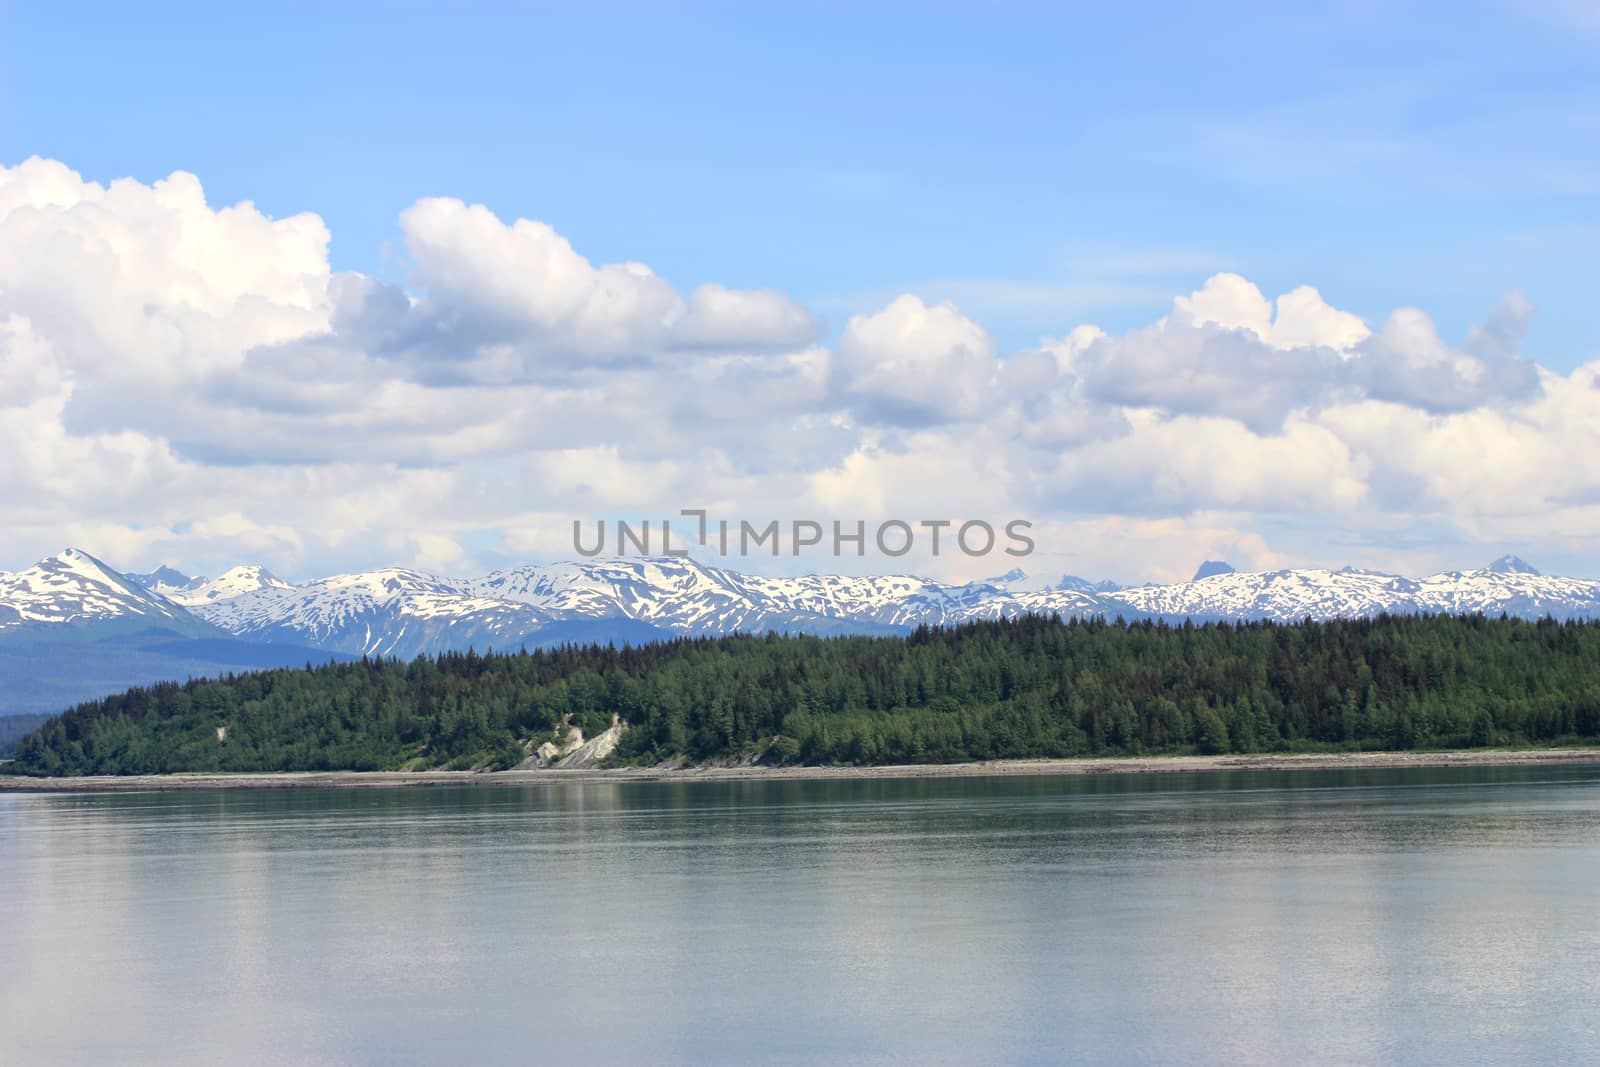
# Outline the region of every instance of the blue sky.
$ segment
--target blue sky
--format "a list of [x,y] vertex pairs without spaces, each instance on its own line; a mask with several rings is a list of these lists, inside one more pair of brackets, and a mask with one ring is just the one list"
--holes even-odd
[[1600,218],[1600,25],[1577,4],[1355,4],[1311,14],[1300,5],[822,5],[331,4],[93,4],[9,6],[5,14],[2,157],[54,156],[98,181],[129,174],[150,181],[180,167],[201,175],[212,203],[249,199],[273,216],[316,210],[331,226],[333,267],[393,275],[398,213],[421,195],[449,195],[551,223],[594,261],[640,259],[684,289],[705,280],[788,291],[836,328],[865,302],[905,290],[954,299],[1010,349],[1088,317],[1107,326],[1133,325],[1220,267],[1240,271],[1271,293],[1309,282],[1334,304],[1376,319],[1401,302],[1426,307],[1455,339],[1507,290],[1520,289],[1537,307],[1527,347],[1546,365],[1564,369],[1600,351],[1592,278]]
[[[292,578],[397,563],[450,573],[570,555],[570,520],[671,515],[697,505],[734,518],[1028,518],[1038,524],[1040,576],[1181,579],[1206,557],[1255,568],[1352,564],[1417,574],[1517,553],[1555,572],[1600,574],[1600,319],[1594,312],[1600,228],[1600,17],[1592,3],[1542,0],[1526,4],[1132,5],[20,4],[0,6],[0,455],[0,568],[76,545],[127,569],[262,562]],[[991,560],[785,561],[781,567],[907,568],[961,580],[995,573]]]

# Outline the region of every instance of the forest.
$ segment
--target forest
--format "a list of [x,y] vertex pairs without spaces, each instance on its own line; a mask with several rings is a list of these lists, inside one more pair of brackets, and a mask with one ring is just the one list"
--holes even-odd
[[512,767],[571,725],[591,735],[619,716],[628,725],[612,763],[751,761],[773,764],[868,764],[1075,756],[1364,750],[1573,743],[1600,740],[1600,622],[1413,615],[1324,622],[1181,625],[1031,616],[916,631],[904,637],[741,636],[684,639],[635,647],[577,646],[510,654],[451,653],[405,661],[373,659],[137,688],[75,707],[22,738],[7,772],[38,775]]
[[0,757],[8,756],[20,738],[48,720],[49,716],[41,714],[0,714]]

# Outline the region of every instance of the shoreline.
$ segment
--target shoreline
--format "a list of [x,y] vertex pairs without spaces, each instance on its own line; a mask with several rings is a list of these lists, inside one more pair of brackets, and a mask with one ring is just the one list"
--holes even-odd
[[154,775],[35,778],[0,775],[0,793],[80,793],[236,789],[511,786],[645,782],[864,780],[935,778],[1315,770],[1340,770],[1547,765],[1600,765],[1600,747],[1577,748],[1453,750],[1449,751],[1110,757],[859,766],[781,766],[626,767],[485,772],[473,771],[366,771],[231,773],[204,772]]

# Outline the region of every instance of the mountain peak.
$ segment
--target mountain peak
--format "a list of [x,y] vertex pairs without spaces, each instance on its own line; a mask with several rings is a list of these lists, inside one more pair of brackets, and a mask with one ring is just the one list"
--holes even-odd
[[1493,573],[1499,573],[1506,574],[1511,573],[1538,576],[1542,573],[1525,561],[1514,555],[1507,554],[1497,559],[1489,565],[1488,570]]
[[163,564],[154,571],[142,576],[164,584],[177,586],[186,584],[192,580],[190,576],[186,575],[167,565]]
[[83,550],[69,547],[21,572],[0,575],[0,603],[7,607],[5,628],[63,623],[76,627],[109,623],[122,629],[159,627],[193,636],[213,636],[216,629],[196,619],[174,603],[114,569]]
[[166,583],[151,587],[176,602],[190,608],[211,604],[261,590],[292,588],[291,584],[278,578],[260,564],[246,564],[232,567],[214,579],[194,579],[184,583]]
[[1122,587],[1118,583],[1108,580],[1093,582],[1076,575],[1067,574],[1060,581],[1050,588],[1054,590],[1087,593],[1109,593],[1119,591]]
[[226,571],[216,579],[217,584],[226,581],[256,581],[271,585],[289,585],[260,564],[247,564],[234,566]]
[[162,564],[153,571],[146,573],[127,573],[127,577],[144,588],[162,595],[191,588],[204,583],[204,579],[189,576],[168,565]]
[[743,574],[689,558],[617,558],[522,566],[477,578],[432,577],[398,567],[329,577],[302,584],[285,583],[257,565],[234,566],[216,578],[150,586],[145,579],[183,579],[174,567],[161,567],[152,576],[120,575],[80,549],[69,549],[18,574],[0,573],[0,634],[55,625],[90,635],[160,629],[203,638],[225,632],[240,640],[283,643],[352,655],[410,656],[449,649],[530,647],[595,639],[638,643],[678,636],[778,632],[826,634],[907,632],[919,625],[948,625],[1034,612],[1063,616],[1214,620],[1370,617],[1380,613],[1510,613],[1525,617],[1600,618],[1600,581],[1533,577],[1533,567],[1509,555],[1491,566],[1506,577],[1490,581],[1486,571],[1452,572],[1415,579],[1354,568],[1290,570],[1238,575],[1228,563],[1208,559],[1190,582],[1122,588],[1069,575],[1049,589],[1029,588],[1019,572],[955,586],[910,575],[810,575],[779,577]]
[[49,574],[74,574],[98,581],[111,581],[119,585],[126,582],[122,575],[97,558],[80,549],[69,547],[56,555],[40,561],[35,566],[37,570]]

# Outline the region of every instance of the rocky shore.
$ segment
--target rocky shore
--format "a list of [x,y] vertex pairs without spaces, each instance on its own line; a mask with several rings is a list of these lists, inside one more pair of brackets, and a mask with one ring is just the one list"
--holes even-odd
[[1184,756],[1030,760],[872,766],[759,766],[755,765],[549,768],[500,771],[326,772],[243,774],[202,773],[141,776],[93,776],[54,778],[28,778],[0,775],[0,792],[100,792],[191,789],[440,786],[521,786],[563,784],[683,781],[824,780],[1173,773],[1184,772],[1320,770],[1547,765],[1600,765],[1600,747],[1542,749]]

